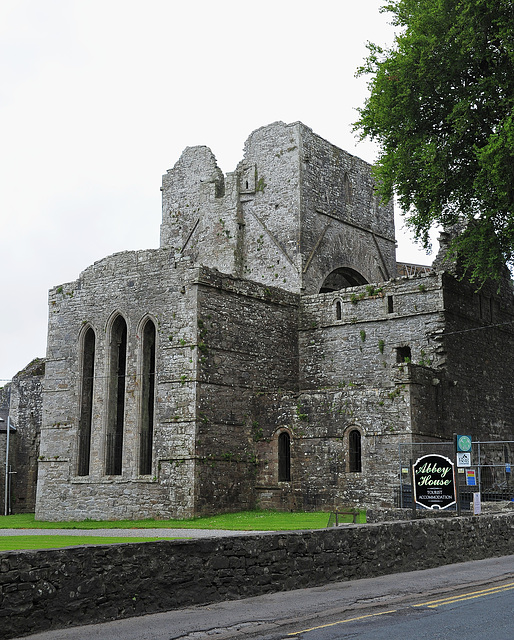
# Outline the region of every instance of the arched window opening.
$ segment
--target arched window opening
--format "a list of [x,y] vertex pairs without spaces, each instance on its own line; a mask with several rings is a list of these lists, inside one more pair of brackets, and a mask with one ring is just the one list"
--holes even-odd
[[156,332],[154,323],[149,319],[144,326],[142,341],[142,355],[141,400],[141,419],[139,474],[146,475],[151,474],[152,466],[152,452],[154,419],[155,376]]
[[95,334],[92,328],[88,328],[83,338],[82,345],[82,369],[81,390],[80,407],[79,428],[78,459],[77,474],[82,477],[90,474],[90,455],[92,422],[93,400],[94,365],[95,355]]
[[339,300],[337,300],[335,304],[336,320],[341,320],[342,316],[342,308],[341,301]]
[[290,481],[290,435],[286,432],[282,432],[278,438],[278,478],[279,482],[285,482]]
[[349,268],[338,268],[329,274],[321,286],[319,293],[327,293],[359,285],[368,284],[368,282],[360,273],[353,269]]
[[349,434],[349,472],[361,472],[362,470],[361,436],[361,432],[354,428]]
[[127,339],[127,326],[123,316],[118,316],[113,324],[111,331],[110,358],[108,415],[106,438],[106,475],[122,475],[122,457],[124,422],[125,398],[126,361]]

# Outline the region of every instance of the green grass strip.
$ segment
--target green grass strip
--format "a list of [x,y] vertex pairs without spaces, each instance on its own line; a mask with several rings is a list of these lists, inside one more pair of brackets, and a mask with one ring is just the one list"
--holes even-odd
[[[172,519],[166,520],[149,520],[95,521],[91,520],[66,522],[52,522],[36,521],[33,514],[22,514],[7,516],[0,516],[0,529],[28,529],[32,528],[43,529],[133,529],[137,528],[208,529],[254,531],[282,531],[326,528],[330,514],[326,512],[290,512],[268,511],[245,511],[236,513],[221,514],[213,516],[179,520]],[[362,523],[366,522],[365,511],[361,509],[357,522]],[[351,516],[341,516],[340,521],[352,522]]]
[[0,551],[25,550],[52,549],[67,547],[89,545],[99,545],[123,543],[152,542],[150,541],[184,539],[178,538],[153,537],[149,538],[102,536],[77,536],[55,535],[18,535],[16,536],[0,536]]

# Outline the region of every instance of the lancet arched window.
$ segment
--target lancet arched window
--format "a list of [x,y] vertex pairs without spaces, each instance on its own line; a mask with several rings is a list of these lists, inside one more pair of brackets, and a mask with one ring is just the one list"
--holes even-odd
[[127,324],[122,316],[118,315],[112,326],[110,334],[110,354],[108,404],[108,414],[106,436],[106,462],[105,471],[107,475],[122,475],[122,458],[124,423],[125,403],[126,358],[127,344]]
[[290,435],[286,432],[281,432],[278,438],[278,481],[290,481],[291,474],[290,473]]
[[156,343],[156,331],[154,323],[150,320],[145,323],[142,335],[142,355],[141,378],[141,414],[139,473],[143,475],[150,474],[152,469],[152,451],[153,441],[154,419],[155,381]]
[[349,434],[348,438],[349,446],[349,472],[361,472],[362,470],[361,436],[360,430],[356,429],[352,429]]
[[82,355],[80,408],[78,442],[78,457],[77,474],[80,476],[87,476],[90,472],[90,457],[92,422],[93,400],[94,364],[95,358],[95,332],[90,326],[82,337]]

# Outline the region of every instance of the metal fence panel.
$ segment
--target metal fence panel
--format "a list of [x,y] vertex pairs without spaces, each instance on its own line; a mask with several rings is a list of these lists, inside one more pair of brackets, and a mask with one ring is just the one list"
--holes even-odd
[[[514,500],[514,481],[512,480],[511,465],[514,461],[514,441],[476,441],[472,446],[470,470],[475,470],[476,486],[467,484],[467,467],[455,468],[455,474],[460,496],[461,508],[469,509],[473,499],[473,493],[480,492],[482,502]],[[412,489],[410,471],[411,465],[420,457],[430,454],[439,454],[454,459],[454,442],[424,442],[420,443],[399,443],[399,487],[396,493],[396,506],[404,508],[412,508]],[[457,509],[456,504],[448,510]]]

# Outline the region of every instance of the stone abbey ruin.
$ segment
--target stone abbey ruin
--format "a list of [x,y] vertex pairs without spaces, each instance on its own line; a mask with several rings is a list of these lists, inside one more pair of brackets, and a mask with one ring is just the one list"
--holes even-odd
[[438,256],[431,270],[396,264],[393,205],[383,206],[376,197],[370,165],[325,141],[302,124],[277,122],[251,133],[236,171],[223,175],[208,147],[186,148],[176,165],[163,176],[161,248],[113,254],[87,268],[76,280],[50,290],[48,345],[44,378],[36,510],[36,518],[46,520],[184,517],[252,508],[327,510],[346,504],[391,508],[397,499],[399,443],[450,441],[454,432],[472,434],[475,439],[513,440],[514,301],[509,278],[477,290]]

